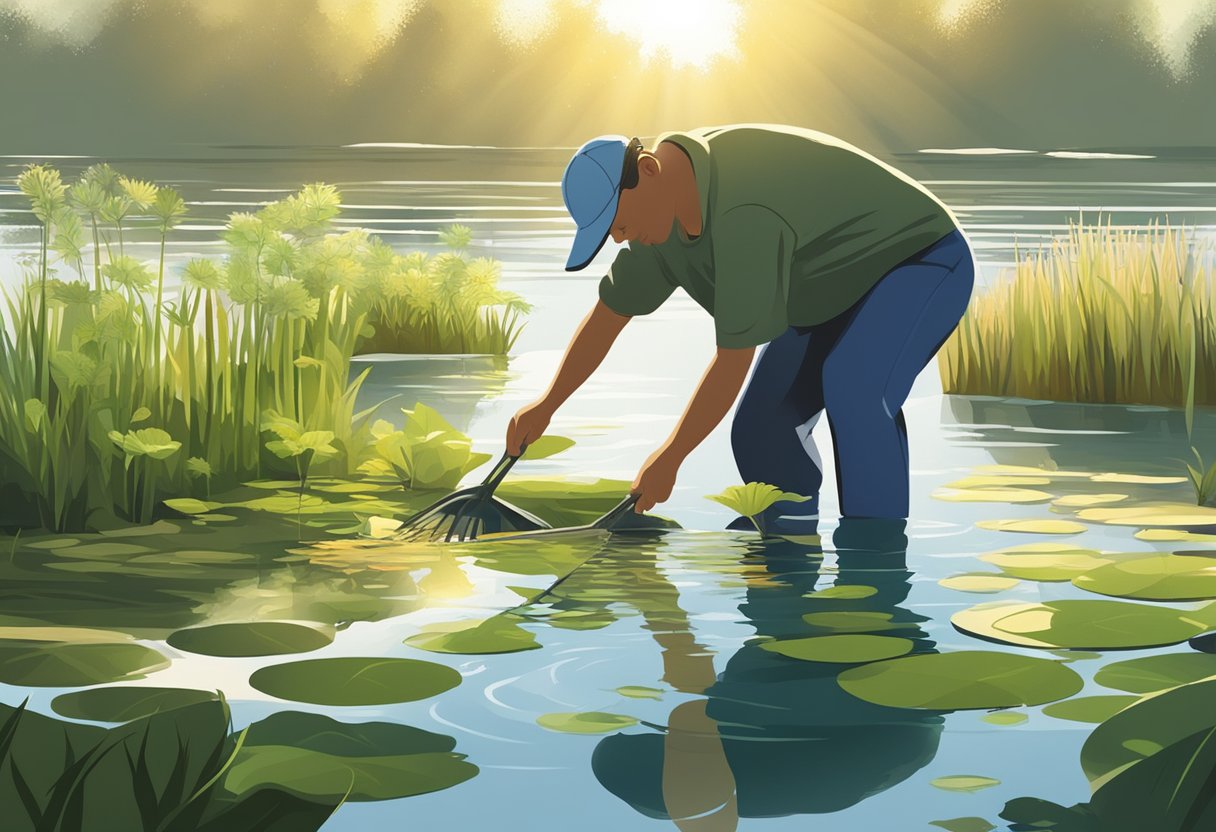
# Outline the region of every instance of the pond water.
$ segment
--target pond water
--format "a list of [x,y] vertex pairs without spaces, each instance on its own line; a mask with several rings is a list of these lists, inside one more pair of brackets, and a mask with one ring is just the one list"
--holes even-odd
[[[344,721],[396,721],[451,737],[480,773],[452,788],[398,800],[348,803],[324,826],[328,830],[416,828],[584,830],[671,828],[668,813],[683,813],[682,828],[867,830],[928,828],[930,820],[996,816],[1007,799],[1032,795],[1067,805],[1089,799],[1089,785],[1077,760],[1093,725],[1054,718],[1031,705],[1019,724],[993,724],[978,710],[925,710],[868,703],[843,691],[835,676],[846,664],[800,661],[761,648],[762,641],[824,634],[815,613],[884,613],[885,631],[909,640],[911,655],[976,650],[1057,659],[1085,680],[1080,696],[1115,693],[1093,681],[1099,667],[1144,655],[1192,652],[1182,638],[1165,647],[1062,654],[975,638],[952,626],[951,616],[987,600],[1035,603],[1106,598],[1068,582],[1025,579],[990,594],[962,591],[938,583],[961,573],[999,571],[979,555],[1033,542],[1118,554],[1203,550],[1209,544],[1136,538],[1152,519],[1090,513],[1067,535],[1005,531],[980,525],[993,520],[1078,520],[1081,496],[1119,495],[1110,505],[1195,504],[1183,462],[1191,459],[1181,412],[1157,407],[1068,405],[1009,399],[943,396],[934,364],[919,377],[904,408],[911,444],[912,501],[906,536],[857,537],[839,524],[830,431],[825,419],[811,432],[825,470],[819,542],[761,544],[755,535],[722,531],[734,514],[703,498],[737,482],[725,422],[687,460],[672,499],[658,509],[685,528],[659,535],[577,538],[546,546],[488,542],[445,549],[352,541],[295,546],[291,563],[269,560],[276,547],[250,536],[245,546],[269,559],[253,576],[213,562],[191,567],[204,584],[173,590],[172,567],[106,575],[106,592],[125,592],[131,614],[116,616],[97,587],[67,615],[61,590],[9,581],[0,614],[127,630],[173,659],[171,666],[130,684],[225,690],[238,728],[285,709],[323,713]],[[504,261],[504,284],[536,305],[511,358],[365,356],[354,367],[374,366],[362,403],[398,396],[383,412],[421,400],[436,407],[484,451],[497,453],[508,418],[545,388],[573,327],[594,301],[596,281],[613,254],[611,243],[580,276],[560,271],[570,236],[556,181],[570,149],[360,148],[199,148],[194,158],[110,160],[122,171],[180,187],[192,207],[189,221],[170,245],[174,262],[209,253],[227,212],[250,209],[312,180],[329,181],[344,192],[346,224],[368,228],[402,249],[434,248],[437,227],[456,219],[474,228],[474,252]],[[1216,148],[1121,150],[1122,157],[916,153],[891,160],[926,183],[955,209],[977,247],[985,284],[1023,247],[1064,231],[1069,221],[1107,211],[1117,225],[1139,226],[1158,218],[1216,237]],[[712,322],[679,293],[656,314],[632,322],[601,369],[557,416],[551,429],[579,443],[564,455],[519,465],[519,474],[628,479],[672,428],[713,350]],[[337,623],[333,643],[298,658],[398,656],[446,664],[462,674],[459,686],[423,701],[369,707],[286,703],[250,685],[251,672],[282,659],[206,657],[171,647],[153,633],[178,627],[259,617]],[[522,603],[517,587],[541,588],[570,573],[555,592],[519,610],[518,624],[541,647],[490,656],[423,651],[402,641],[445,622],[483,619]],[[11,180],[26,158],[0,160],[0,280],[17,280],[15,257],[37,239]],[[622,727],[593,735],[551,731],[536,722],[546,714],[604,712],[630,718]],[[0,700],[46,713],[63,687],[0,685]],[[991,777],[1000,783],[974,792],[943,790],[929,782],[952,774]],[[1216,449],[1216,412],[1198,412],[1193,444]],[[94,160],[51,159],[69,174]],[[1180,600],[1158,605],[1194,612],[1202,601]],[[1216,519],[1202,515],[1188,524],[1216,532]]]

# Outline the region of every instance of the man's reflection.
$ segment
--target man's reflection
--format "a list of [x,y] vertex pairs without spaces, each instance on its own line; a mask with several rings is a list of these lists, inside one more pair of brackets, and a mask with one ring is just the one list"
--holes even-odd
[[[760,648],[761,638],[738,649],[715,680],[711,655],[690,636],[684,636],[684,649],[676,649],[669,628],[653,628],[664,649],[664,680],[683,692],[705,694],[672,710],[665,734],[614,735],[599,742],[591,762],[600,783],[645,816],[672,819],[681,830],[734,830],[740,817],[768,817],[841,811],[904,780],[931,761],[936,752],[943,721],[940,715],[920,710],[883,707],[854,698],[836,684],[836,674],[850,665],[797,661]],[[910,573],[906,567],[905,521],[844,518],[833,534],[838,570],[836,586],[870,587],[817,598],[812,592],[824,564],[819,546],[784,541],[756,543],[749,554],[763,562],[768,579],[749,582],[741,612],[761,636],[784,639],[849,631],[808,624],[802,616],[822,612],[877,612],[891,615],[881,634],[914,639],[913,653],[931,652],[934,646],[917,624],[927,619],[899,606],[908,597]]]

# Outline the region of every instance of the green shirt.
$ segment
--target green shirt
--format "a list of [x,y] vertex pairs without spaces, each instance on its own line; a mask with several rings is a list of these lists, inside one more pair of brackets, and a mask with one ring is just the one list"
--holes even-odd
[[700,198],[702,234],[688,239],[677,220],[666,242],[650,245],[632,243],[620,250],[599,288],[600,299],[612,310],[625,316],[644,315],[656,310],[678,286],[714,317],[717,345],[726,348],[749,348],[775,339],[790,326],[810,326],[831,319],[854,304],[893,267],[957,229],[957,222],[947,207],[909,177],[842,140],[815,131],[781,125],[744,124],[664,133],[657,140],[677,143],[690,157]]

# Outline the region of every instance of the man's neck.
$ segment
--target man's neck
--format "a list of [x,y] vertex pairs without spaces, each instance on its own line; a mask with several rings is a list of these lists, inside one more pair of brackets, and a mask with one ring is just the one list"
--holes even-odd
[[703,219],[701,215],[700,196],[691,160],[685,151],[673,142],[662,142],[660,147],[665,157],[660,160],[675,174],[672,184],[676,191],[676,218],[684,232],[690,239],[699,236],[703,229]]

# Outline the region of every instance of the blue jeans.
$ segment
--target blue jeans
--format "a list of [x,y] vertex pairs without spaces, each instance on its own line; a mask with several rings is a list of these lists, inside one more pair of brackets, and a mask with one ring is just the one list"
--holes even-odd
[[834,318],[812,327],[792,327],[763,348],[737,408],[732,427],[732,445],[737,466],[743,482],[760,481],[813,499],[803,503],[779,502],[765,513],[765,527],[782,534],[812,533],[823,476],[810,430],[825,410],[833,437],[841,514],[847,517],[907,518],[909,509],[909,461],[907,431],[902,409],[913,382],[958,324],[971,298],[975,267],[971,251],[962,233],[956,231],[892,269],[852,307]]

